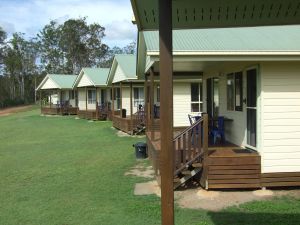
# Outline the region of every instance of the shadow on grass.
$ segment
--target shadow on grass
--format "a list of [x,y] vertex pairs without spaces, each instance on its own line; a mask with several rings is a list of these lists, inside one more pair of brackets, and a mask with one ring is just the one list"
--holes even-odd
[[285,212],[277,213],[254,213],[232,212],[209,212],[208,214],[212,221],[214,225],[293,225],[300,224],[300,214],[284,213]]

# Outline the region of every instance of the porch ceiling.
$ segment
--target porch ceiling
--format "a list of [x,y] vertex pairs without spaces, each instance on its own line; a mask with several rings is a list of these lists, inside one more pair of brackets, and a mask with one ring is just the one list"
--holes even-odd
[[[243,3],[239,0],[212,0],[208,1],[204,0],[189,0],[188,2],[185,0],[173,0],[173,28],[176,29],[212,28],[223,27],[235,27],[276,25],[295,24],[300,24],[300,0],[293,0],[289,1],[285,0],[255,0],[243,1]],[[158,0],[131,0],[136,22],[138,26],[139,30],[158,30]]]

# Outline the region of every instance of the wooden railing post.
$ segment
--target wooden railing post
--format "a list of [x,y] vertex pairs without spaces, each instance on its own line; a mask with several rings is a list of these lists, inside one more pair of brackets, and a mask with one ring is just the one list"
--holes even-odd
[[204,114],[203,117],[204,121],[203,122],[203,164],[203,169],[202,176],[200,182],[203,187],[207,188],[207,182],[208,164],[208,137],[209,139],[208,132],[208,123],[209,117],[208,119],[208,114]]
[[203,119],[203,148],[204,158],[207,158],[208,156],[208,114],[204,114],[203,117],[204,121]]

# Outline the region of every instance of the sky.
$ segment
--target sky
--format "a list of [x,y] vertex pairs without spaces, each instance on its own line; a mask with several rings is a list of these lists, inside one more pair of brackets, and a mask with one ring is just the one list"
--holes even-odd
[[137,35],[136,26],[131,23],[133,15],[130,0],[0,0],[0,10],[1,14],[0,21],[0,26],[10,35],[15,32],[21,32],[26,34],[26,37],[33,37],[47,24],[52,20],[55,20],[60,23],[72,18],[87,17],[87,23],[98,23],[106,28],[104,43],[108,44],[111,47],[116,46],[123,47],[131,42],[136,40]]

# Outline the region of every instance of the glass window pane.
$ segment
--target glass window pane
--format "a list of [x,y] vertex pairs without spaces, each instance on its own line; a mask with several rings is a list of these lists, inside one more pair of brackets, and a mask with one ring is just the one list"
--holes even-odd
[[191,83],[191,101],[194,102],[199,102],[199,83]]
[[200,101],[203,102],[203,87],[202,82],[199,84],[200,88]]
[[234,75],[232,74],[228,74],[227,77],[227,110],[232,110],[230,111],[234,110]]
[[238,111],[242,111],[243,109],[243,87],[242,76],[242,72],[239,72],[235,74],[235,110]]
[[256,81],[257,83],[256,70],[257,69],[247,70],[247,106],[250,107],[256,107],[257,102],[256,91],[257,93]]
[[200,112],[200,103],[192,103],[191,106],[191,112]]
[[219,115],[219,78],[213,78],[213,116],[216,117]]
[[139,89],[137,88],[133,88],[134,92],[134,99],[139,99]]

